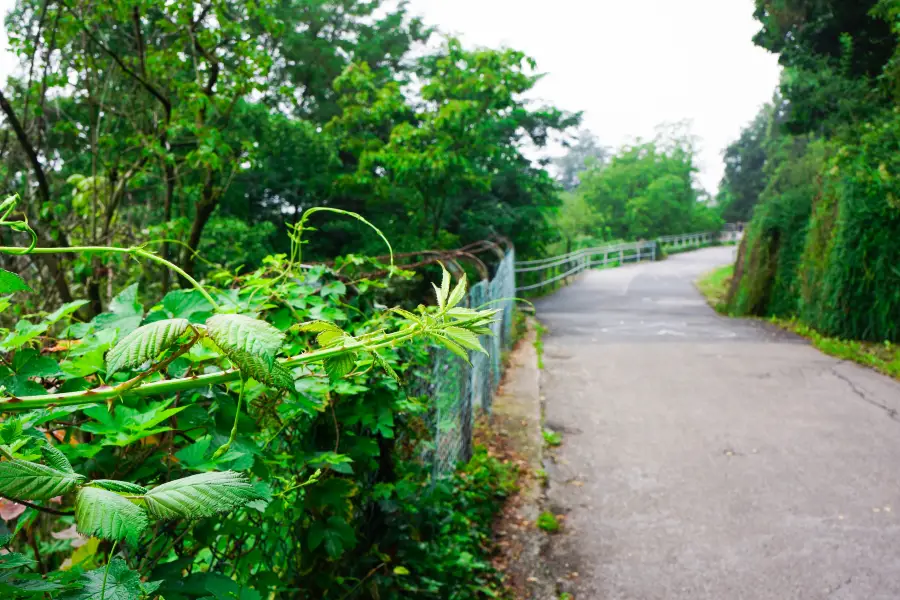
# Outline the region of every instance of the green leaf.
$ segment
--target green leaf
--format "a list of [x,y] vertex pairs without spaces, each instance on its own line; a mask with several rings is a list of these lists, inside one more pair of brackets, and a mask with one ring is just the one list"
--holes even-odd
[[433,287],[439,308],[443,312],[445,305],[445,300],[442,294],[440,289],[432,282],[432,287]]
[[263,499],[262,495],[254,488],[243,474],[231,471],[203,473],[172,481],[151,489],[144,497],[148,511],[154,516],[161,519],[185,518],[192,519],[212,516],[219,513],[231,511],[251,501]]
[[337,380],[342,378],[352,371],[356,363],[356,354],[351,352],[347,352],[330,358],[326,358],[323,362],[325,370],[331,380]]
[[48,500],[66,493],[70,491],[86,479],[78,474],[65,472],[37,463],[16,459],[0,462],[0,495],[10,498],[25,500]]
[[57,470],[67,473],[75,473],[69,460],[60,450],[53,446],[49,442],[41,446],[41,453],[44,460],[48,465]]
[[0,570],[6,570],[18,568],[35,564],[34,560],[20,553],[13,552],[4,555],[0,555]]
[[373,351],[371,354],[375,363],[381,368],[393,379],[400,384],[400,380],[399,376],[389,363],[376,351]]
[[158,425],[187,408],[188,405],[172,408],[167,408],[175,399],[153,405],[142,411],[126,406],[117,406],[115,412],[111,413],[106,405],[92,406],[84,409],[84,413],[98,422],[85,423],[79,426],[82,430],[103,436],[101,444],[105,445],[126,446],[146,437],[170,430],[170,426],[164,425],[158,428]]
[[109,564],[83,574],[79,581],[82,585],[81,589],[68,591],[59,598],[62,600],[136,600],[144,596],[144,591],[139,574],[135,571],[129,569],[125,561],[119,558],[113,558]]
[[324,298],[330,296],[334,296],[338,297],[343,296],[346,292],[346,285],[340,281],[332,281],[322,286],[320,292],[320,296]]
[[458,305],[465,297],[467,289],[467,278],[464,272],[447,300],[447,308],[452,309]]
[[271,370],[275,357],[284,340],[284,333],[264,321],[241,315],[228,314],[230,315],[215,315],[206,321],[208,335],[223,352],[230,357],[232,353],[246,353],[261,358]]
[[144,510],[121,495],[98,487],[82,487],[77,495],[75,509],[75,519],[78,532],[87,535],[112,540],[125,540],[135,545],[148,523],[148,518]]
[[436,342],[456,355],[463,359],[469,364],[469,359],[468,354],[465,349],[455,342],[437,333],[430,333],[429,337]]
[[339,327],[333,323],[326,321],[319,321],[317,320],[299,324],[298,331],[303,332],[309,332],[318,333],[331,331],[343,333],[340,327]]
[[466,329],[459,327],[451,326],[443,329],[443,333],[452,339],[453,341],[466,348],[487,354],[487,352],[482,346],[476,334]]
[[211,312],[215,309],[204,296],[196,289],[189,290],[177,290],[169,292],[162,300],[162,307],[174,318],[179,318],[188,319],[194,314],[200,312]]
[[444,266],[445,265],[441,264],[442,270],[442,279],[440,291],[440,295],[442,299],[441,304],[442,308],[446,307],[448,298],[450,293],[451,278],[450,274]]
[[169,319],[154,322],[136,329],[120,340],[109,352],[107,356],[107,372],[109,376],[122,368],[134,368],[145,362],[154,358],[174,344],[178,339],[190,326],[186,319]]
[[116,480],[104,480],[91,480],[87,485],[94,487],[98,487],[110,491],[130,495],[143,495],[147,493],[149,489],[134,483]]
[[[35,353],[35,356],[31,357],[22,364],[16,368],[17,375],[27,378],[36,377],[46,378],[47,377],[54,377],[60,375],[62,372],[57,362],[49,357],[42,357]],[[17,360],[24,351],[19,351],[16,356]]]
[[53,324],[66,317],[72,314],[84,305],[88,304],[88,300],[77,300],[65,304],[61,306],[56,310],[48,315],[43,321]]
[[3,269],[0,269],[0,294],[8,294],[23,291],[32,291],[30,287],[25,283],[19,275]]
[[138,284],[136,283],[128,287],[117,295],[110,303],[108,312],[96,316],[92,322],[100,329],[117,329],[120,336],[125,336],[139,327],[143,317],[143,309],[137,298]]
[[331,558],[337,558],[346,550],[351,548],[355,545],[356,539],[354,529],[344,520],[339,517],[333,516],[328,518],[327,523],[317,520],[312,523],[308,535],[308,542],[311,549],[315,549],[324,543],[326,551]]
[[244,352],[235,351],[228,354],[229,358],[245,377],[254,379],[266,385],[286,390],[293,390],[295,379],[291,371],[280,363],[276,362],[269,366],[258,356]]

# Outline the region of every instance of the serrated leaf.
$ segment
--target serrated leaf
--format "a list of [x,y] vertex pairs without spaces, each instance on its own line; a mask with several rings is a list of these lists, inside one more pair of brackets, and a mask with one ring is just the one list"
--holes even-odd
[[104,480],[92,480],[87,484],[93,487],[97,487],[114,492],[132,495],[143,495],[148,492],[148,488],[139,485],[131,482],[115,480]]
[[59,600],[136,600],[144,596],[144,587],[137,572],[129,569],[125,561],[119,558],[113,558],[108,564],[83,574],[78,581],[82,584],[81,589],[66,591]]
[[161,519],[187,518],[192,519],[212,516],[219,513],[228,512],[255,500],[260,500],[264,498],[250,483],[243,474],[231,471],[203,473],[172,481],[151,489],[144,497],[148,511],[154,516]]
[[351,352],[347,352],[336,356],[325,359],[323,363],[325,370],[331,380],[337,380],[342,378],[352,371],[356,363],[356,358],[355,354]]
[[438,305],[439,309],[443,312],[445,305],[445,300],[441,293],[440,289],[432,282],[432,286],[434,290]]
[[35,564],[34,560],[22,554],[14,552],[0,555],[0,570],[7,570]]
[[452,340],[465,348],[487,354],[487,352],[482,346],[476,334],[466,329],[459,327],[451,326],[443,329],[443,333],[452,339]]
[[185,319],[168,319],[151,323],[140,327],[128,334],[111,349],[107,356],[107,373],[111,375],[123,368],[134,368],[145,362],[154,358],[174,344],[177,340],[189,327],[189,322]]
[[469,364],[469,359],[468,354],[465,349],[455,342],[437,333],[430,333],[429,337],[445,348],[449,350],[454,354],[462,358]]
[[17,459],[0,462],[0,494],[8,498],[23,500],[48,500],[66,493],[72,490],[85,479],[82,475],[65,472],[37,463]]
[[294,377],[290,370],[277,361],[269,367],[260,357],[244,352],[233,352],[228,355],[234,366],[240,370],[244,377],[251,378],[272,387],[288,390],[294,390]]
[[457,284],[449,296],[447,303],[447,308],[452,309],[464,299],[467,291],[467,278],[465,272],[460,278]]
[[8,294],[20,291],[32,291],[30,288],[19,275],[3,269],[0,269],[0,294]]
[[284,334],[273,326],[263,321],[242,315],[215,315],[206,321],[206,325],[210,339],[230,357],[231,353],[240,352],[256,356],[262,359],[269,369],[274,363],[276,354],[284,341]]
[[346,338],[344,332],[340,330],[337,331],[329,330],[319,333],[316,337],[317,343],[322,347],[326,347],[334,345],[342,340]]
[[374,361],[377,365],[381,368],[393,379],[400,384],[400,379],[398,374],[396,372],[386,360],[376,351],[371,353]]
[[451,276],[443,264],[441,264],[442,272],[442,280],[440,289],[440,293],[442,300],[441,304],[442,308],[446,307],[450,292]]
[[298,330],[302,332],[306,332],[319,333],[329,331],[343,332],[336,324],[326,321],[312,321],[310,322],[303,323],[298,326]]
[[78,532],[84,535],[119,541],[124,540],[134,544],[148,525],[148,519],[144,510],[121,495],[98,487],[82,487],[77,495],[75,509],[75,519]]
[[75,473],[69,460],[60,450],[48,443],[41,446],[41,453],[44,460],[48,465],[57,470],[67,473]]

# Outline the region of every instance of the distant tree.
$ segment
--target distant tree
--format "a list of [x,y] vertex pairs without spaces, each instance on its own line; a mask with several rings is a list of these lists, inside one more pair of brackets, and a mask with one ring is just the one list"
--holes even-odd
[[574,135],[574,142],[570,143],[566,154],[554,160],[553,163],[557,170],[557,178],[564,189],[571,190],[577,187],[580,179],[579,175],[593,166],[602,165],[609,159],[609,150],[599,144],[598,138],[589,130],[581,129]]
[[773,123],[774,106],[768,102],[762,108],[751,123],[741,132],[740,138],[728,146],[724,155],[725,173],[720,186],[719,201],[723,218],[730,222],[744,222],[749,220],[763,190],[766,184],[765,168],[767,160],[766,146],[770,136],[770,129]]

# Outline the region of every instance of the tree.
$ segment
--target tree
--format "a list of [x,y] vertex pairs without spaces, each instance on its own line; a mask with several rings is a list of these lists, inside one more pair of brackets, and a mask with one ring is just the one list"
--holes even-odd
[[589,169],[601,166],[609,159],[609,150],[605,147],[601,146],[596,136],[588,130],[581,129],[574,136],[574,142],[567,143],[567,150],[566,154],[554,160],[553,164],[557,172],[557,178],[564,189],[571,190],[578,186],[580,174]]
[[724,155],[725,173],[720,186],[722,216],[728,222],[748,222],[766,184],[765,168],[767,159],[767,147],[770,137],[770,130],[773,125],[773,117],[774,107],[770,104],[765,104],[752,122],[742,130],[740,138],[727,147]]
[[[613,239],[647,239],[663,235],[695,230],[695,219],[706,207],[700,201],[700,192],[694,186],[695,167],[693,138],[681,125],[662,128],[658,137],[653,142],[642,142],[622,148],[603,169],[592,169],[584,173],[577,191],[602,219]],[[702,221],[706,227],[709,221],[704,214]]]

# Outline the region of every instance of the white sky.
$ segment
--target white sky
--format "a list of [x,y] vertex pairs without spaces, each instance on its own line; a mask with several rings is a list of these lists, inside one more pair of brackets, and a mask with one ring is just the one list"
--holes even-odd
[[[753,45],[751,39],[758,27],[752,16],[754,0],[410,0],[411,11],[446,32],[458,35],[468,44],[492,47],[506,46],[524,51],[538,61],[538,70],[546,74],[535,89],[533,97],[569,111],[584,111],[584,126],[593,131],[604,145],[617,147],[638,137],[652,137],[658,123],[690,120],[700,145],[700,183],[711,193],[716,190],[723,171],[722,152],[774,92],[779,72],[776,57]],[[7,53],[6,30],[0,31],[0,82],[13,70],[13,60]],[[5,15],[15,0],[0,0],[0,14]]]
[[411,11],[448,33],[458,35],[468,44],[492,47],[508,46],[532,56],[545,76],[535,90],[534,97],[569,111],[584,111],[584,126],[593,131],[604,145],[617,147],[638,137],[650,138],[659,123],[689,120],[700,147],[700,183],[714,194],[724,170],[722,154],[727,145],[739,136],[741,128],[754,117],[759,107],[771,98],[779,78],[778,58],[751,43],[759,24],[752,18],[754,0],[411,0]]

